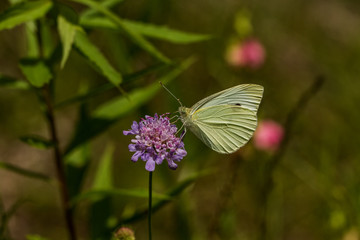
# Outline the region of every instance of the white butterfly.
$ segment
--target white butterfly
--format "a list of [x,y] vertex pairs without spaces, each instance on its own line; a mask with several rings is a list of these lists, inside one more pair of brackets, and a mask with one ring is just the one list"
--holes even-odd
[[262,86],[253,84],[241,84],[214,94],[199,101],[190,108],[183,107],[179,107],[180,118],[184,125],[185,129],[189,129],[210,148],[217,152],[225,154],[229,154],[234,152],[247,143],[252,136],[257,126],[257,111],[263,95],[264,90]]

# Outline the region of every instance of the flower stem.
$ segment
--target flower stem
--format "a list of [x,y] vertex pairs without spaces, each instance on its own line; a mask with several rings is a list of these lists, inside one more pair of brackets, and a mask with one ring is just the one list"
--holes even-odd
[[153,239],[152,238],[151,225],[152,206],[152,173],[150,170],[149,175],[149,199],[148,220],[148,230],[149,240]]

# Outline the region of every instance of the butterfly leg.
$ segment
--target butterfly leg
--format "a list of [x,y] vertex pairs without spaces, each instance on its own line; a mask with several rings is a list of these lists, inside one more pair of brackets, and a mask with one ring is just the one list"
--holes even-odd
[[184,128],[183,132],[181,133],[180,140],[182,141],[187,131],[186,127],[184,127],[184,123],[178,131],[177,130],[177,134],[182,130],[180,129]]

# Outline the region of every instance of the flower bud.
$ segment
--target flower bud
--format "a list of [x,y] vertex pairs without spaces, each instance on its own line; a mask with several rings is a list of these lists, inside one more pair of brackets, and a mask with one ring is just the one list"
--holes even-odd
[[133,230],[129,228],[125,227],[120,227],[116,232],[113,237],[113,240],[135,240],[135,236]]
[[258,40],[254,39],[250,39],[242,42],[239,42],[230,46],[227,52],[227,56],[226,57],[229,64],[235,67],[246,67],[254,69],[259,68],[263,63],[265,59],[265,50],[261,43]]
[[258,127],[256,131],[255,130],[254,139],[255,147],[261,150],[270,151],[272,151],[277,150],[283,138],[284,132],[284,130],[282,126],[274,121],[270,120],[265,120],[260,122]]

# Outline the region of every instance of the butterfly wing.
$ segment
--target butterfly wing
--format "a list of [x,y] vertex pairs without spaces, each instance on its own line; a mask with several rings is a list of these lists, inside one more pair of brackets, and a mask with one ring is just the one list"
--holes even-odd
[[236,105],[217,105],[215,106],[211,106],[204,108],[198,110],[192,114],[190,124],[188,122],[188,126],[193,133],[198,137],[209,147],[215,151],[226,154],[234,152],[247,143],[252,136],[257,126],[257,121],[256,112],[250,110]]
[[219,105],[237,105],[250,110],[256,113],[263,95],[264,88],[260,85],[252,84],[241,84],[224,90],[214,94],[201,100],[192,106],[191,114],[195,113],[198,109]]

